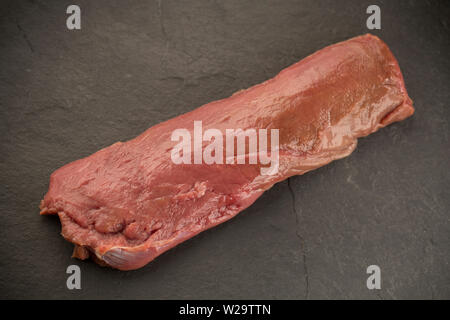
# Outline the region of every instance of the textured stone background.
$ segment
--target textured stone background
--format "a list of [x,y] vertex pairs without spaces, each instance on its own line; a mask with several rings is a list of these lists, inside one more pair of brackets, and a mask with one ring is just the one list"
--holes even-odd
[[[288,299],[341,298],[347,299],[450,298],[450,270],[449,77],[449,6],[447,1],[253,1],[243,0],[205,1],[141,0],[35,1],[1,1],[0,9],[0,298],[174,298],[284,298]],[[382,30],[373,32],[387,42],[398,59],[404,74],[407,88],[417,108],[414,117],[361,140],[356,151],[349,157],[307,174],[278,184],[237,217],[180,245],[140,270],[122,272],[71,259],[72,246],[59,235],[60,225],[57,217],[39,217],[38,204],[48,188],[49,175],[60,166],[94,152],[117,141],[133,138],[150,126],[269,78],[284,68],[322,47],[366,32],[366,7],[377,3],[382,9]],[[67,5],[76,3],[82,7],[82,31],[68,31],[65,25]],[[366,287],[366,266],[378,264],[382,271],[382,290],[370,292]],[[66,290],[66,266],[78,264],[82,272],[82,290]]]

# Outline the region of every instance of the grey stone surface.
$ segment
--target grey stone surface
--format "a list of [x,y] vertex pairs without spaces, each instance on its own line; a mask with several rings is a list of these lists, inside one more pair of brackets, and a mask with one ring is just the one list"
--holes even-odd
[[[208,1],[139,0],[53,1],[2,1],[0,5],[0,298],[86,299],[91,298],[206,299],[223,298],[300,299],[335,298],[351,299],[450,298],[449,104],[449,7],[446,1],[251,1],[244,0]],[[366,32],[366,7],[377,3],[382,9],[382,29],[373,32],[387,42],[398,59],[416,109],[414,117],[384,129],[360,141],[357,150],[349,157],[307,174],[276,185],[237,217],[184,243],[137,271],[122,272],[69,258],[73,247],[60,236],[60,225],[57,217],[39,217],[38,204],[48,188],[49,175],[60,166],[90,154],[117,141],[133,138],[150,126],[267,79],[286,67],[322,47]],[[68,31],[65,25],[66,7],[75,2],[82,11],[82,31]],[[382,272],[382,290],[369,291],[366,287],[366,267],[371,264],[380,265]],[[82,290],[69,291],[66,287],[66,267],[71,264],[80,265],[82,273]]]

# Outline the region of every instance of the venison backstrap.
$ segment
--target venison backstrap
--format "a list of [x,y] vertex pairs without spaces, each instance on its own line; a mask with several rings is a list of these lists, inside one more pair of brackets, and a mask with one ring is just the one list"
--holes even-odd
[[[285,69],[273,78],[222,100],[209,103],[197,109],[152,127],[133,140],[116,143],[85,158],[68,164],[51,174],[49,189],[41,203],[41,214],[58,214],[62,225],[62,234],[65,239],[75,244],[74,256],[83,259],[91,257],[99,263],[123,270],[139,269],[165,251],[205,230],[230,219],[249,206],[265,191],[276,183],[294,175],[300,175],[350,154],[356,148],[357,138],[365,136],[391,123],[405,119],[413,114],[412,102],[406,91],[402,75],[396,60],[385,43],[375,36],[365,35],[326,47]],[[172,131],[185,127],[193,136],[194,121],[202,121],[203,130],[217,129],[224,133],[228,129],[279,130],[279,158],[277,172],[270,175],[262,174],[260,169],[267,166],[263,164],[236,164],[174,164],[170,152],[178,142],[171,140]]]

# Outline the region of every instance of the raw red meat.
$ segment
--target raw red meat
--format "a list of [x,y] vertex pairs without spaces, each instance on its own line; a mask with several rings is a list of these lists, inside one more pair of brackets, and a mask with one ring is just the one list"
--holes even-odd
[[[83,259],[93,257],[97,262],[123,270],[138,269],[165,251],[205,230],[230,219],[250,205],[268,188],[292,175],[299,175],[348,155],[355,149],[358,137],[365,136],[393,122],[403,120],[413,114],[412,102],[407,94],[398,64],[387,46],[375,36],[365,35],[324,48],[282,71],[274,78],[235,94],[228,98],[207,104],[193,111],[152,127],[133,140],[114,144],[88,157],[71,163],[57,170],[51,175],[49,191],[41,203],[41,214],[58,214],[62,224],[62,236],[75,244],[74,256]],[[171,158],[171,150],[177,142],[170,141],[174,129],[187,128],[192,133],[194,120],[203,122],[203,129],[216,128],[223,132],[229,128],[279,129],[279,169],[276,175],[261,175],[261,164],[174,164]]]

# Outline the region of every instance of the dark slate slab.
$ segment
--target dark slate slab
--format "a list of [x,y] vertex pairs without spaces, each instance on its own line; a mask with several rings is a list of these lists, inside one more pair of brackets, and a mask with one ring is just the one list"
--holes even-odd
[[[0,298],[147,298],[151,299],[218,298],[284,298],[288,299],[343,298],[347,299],[450,298],[449,105],[449,4],[444,1],[229,1],[138,1],[76,0],[82,11],[82,31],[68,31],[65,25],[66,9],[72,1],[2,1],[0,8],[0,212]],[[122,272],[71,259],[72,245],[61,238],[58,218],[38,216],[38,204],[48,188],[49,175],[60,166],[90,154],[117,141],[130,139],[153,125],[271,77],[284,68],[324,46],[367,32],[365,11],[369,4],[378,4],[382,11],[382,29],[373,32],[387,42],[399,61],[416,108],[414,117],[361,140],[357,150],[349,157],[307,174],[278,184],[237,217],[182,244],[140,270]],[[66,287],[66,267],[71,264],[80,265],[82,274],[82,290],[69,291]],[[366,267],[373,263],[382,269],[382,290],[369,291],[366,286]]]

